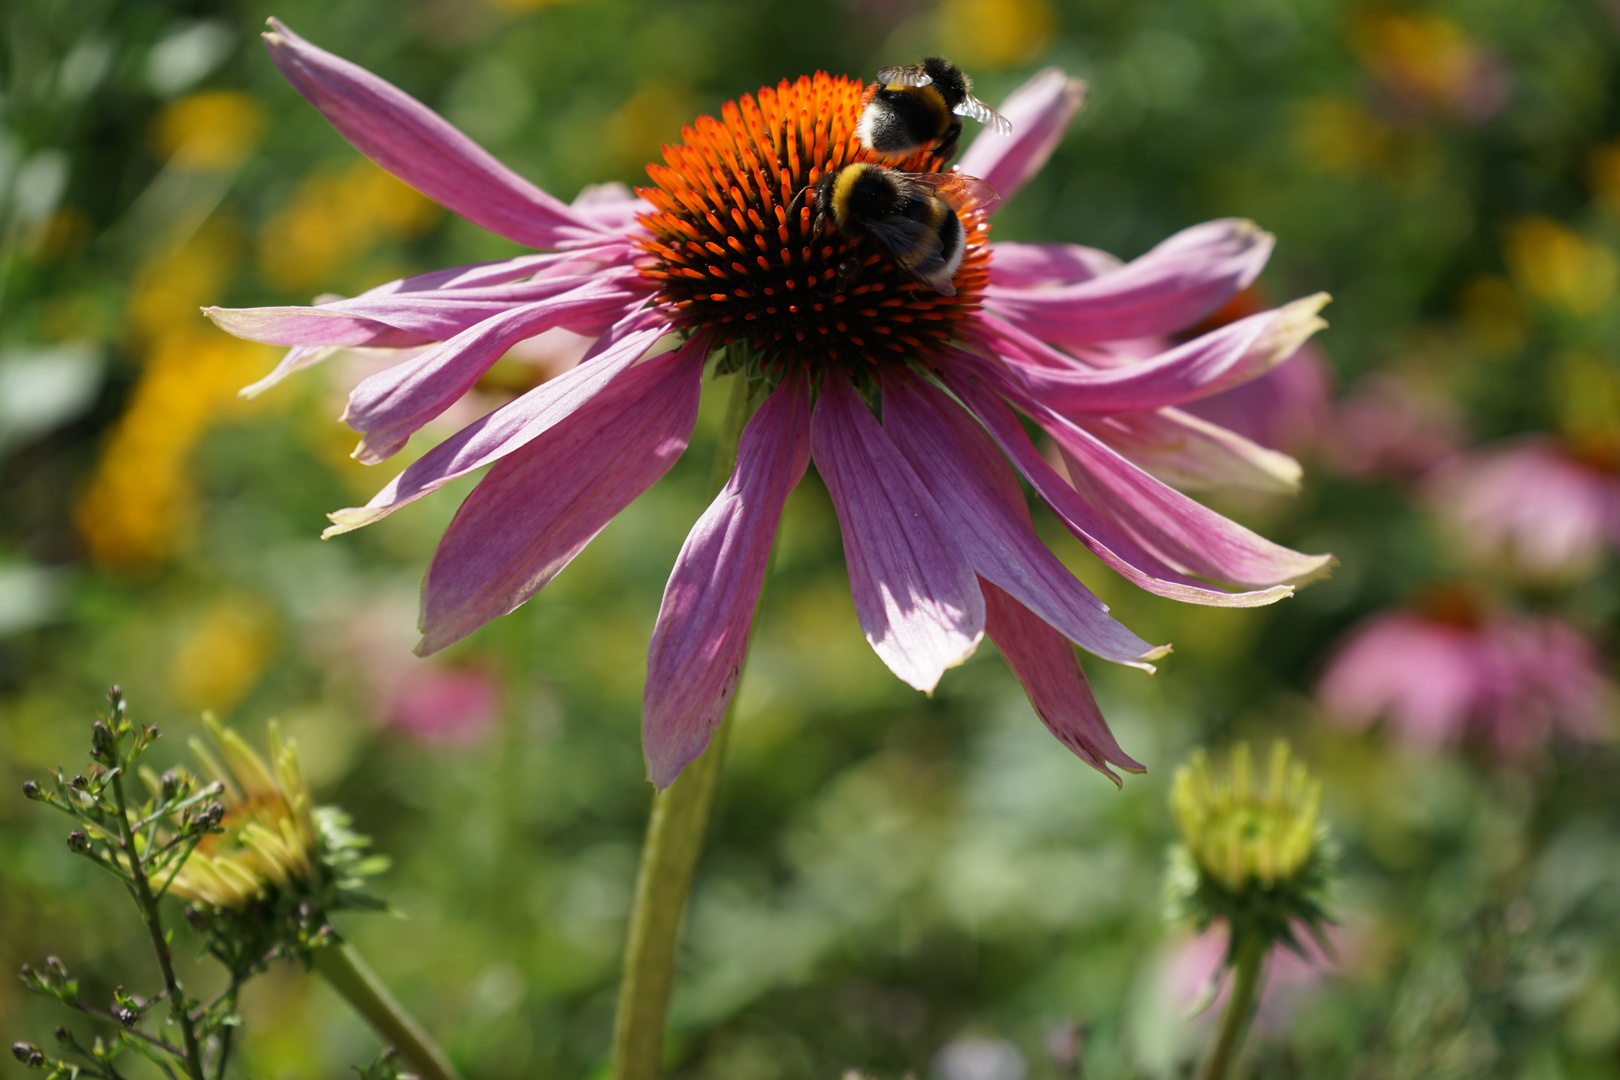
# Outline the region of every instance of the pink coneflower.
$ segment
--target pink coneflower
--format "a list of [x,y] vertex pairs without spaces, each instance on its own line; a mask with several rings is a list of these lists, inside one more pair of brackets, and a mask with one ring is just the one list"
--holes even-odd
[[1455,403],[1441,391],[1418,388],[1409,380],[1391,372],[1376,372],[1360,380],[1349,394],[1336,402],[1319,438],[1320,458],[1330,470],[1348,477],[1409,479],[1420,475],[1462,447],[1467,435],[1465,422]]
[[1593,568],[1606,548],[1620,544],[1620,473],[1613,453],[1594,448],[1579,457],[1549,438],[1531,436],[1497,447],[1463,453],[1437,468],[1426,486],[1432,501],[1464,545],[1478,557],[1506,557],[1516,569],[1532,578],[1570,577]]
[[[1307,342],[1293,355],[1268,372],[1244,384],[1188,404],[1186,411],[1238,434],[1265,448],[1299,456],[1315,446],[1321,439],[1329,417],[1329,400],[1333,366],[1313,342]],[[1194,329],[1194,333],[1207,332],[1267,309],[1257,286],[1245,288]]]
[[[917,283],[880,251],[821,228],[801,193],[827,170],[866,158],[854,136],[864,94],[860,82],[819,74],[745,95],[687,127],[636,199],[600,193],[569,206],[527,183],[403,91],[273,24],[266,39],[277,66],[347,139],[383,167],[476,224],[546,253],[426,274],[322,306],[208,312],[225,329],[293,349],[260,389],[336,347],[437,345],[357,386],[344,418],[362,434],[356,457],[380,462],[469,389],[492,363],[519,342],[559,326],[596,340],[579,364],[466,427],[410,464],[365,507],[335,512],[329,535],[365,525],[467,473],[492,464],[446,531],[423,585],[421,652],[437,651],[527,601],[682,453],[694,426],[705,361],[714,353],[769,391],[743,432],[734,476],[692,530],[676,562],[652,638],[643,710],[650,777],[663,788],[705,747],[735,688],[766,563],[784,502],[813,457],[838,513],[856,612],[873,650],[907,684],[928,692],[989,633],[1054,734],[1095,767],[1142,768],[1116,745],[1085,683],[1071,642],[1104,659],[1147,669],[1163,652],[1124,628],[1036,537],[1018,478],[1020,472],[1093,553],[1154,594],[1207,605],[1250,606],[1278,600],[1331,561],[1282,548],[1192,501],[1132,464],[1131,453],[1187,437],[1181,405],[1261,375],[1319,327],[1320,296],[1255,315],[1130,366],[1103,370],[1076,357],[1094,343],[1161,336],[1197,322],[1256,277],[1272,239],[1248,221],[1197,225],[1124,266],[1066,245],[990,245],[986,211],[966,214],[967,250],[950,298]],[[1047,70],[1003,105],[1018,135],[980,138],[961,164],[1009,197],[1044,163],[1084,97],[1080,83]],[[1025,434],[1020,411],[1056,440],[1075,485],[1066,484]],[[901,165],[909,172],[941,171],[948,164],[923,151]],[[1236,451],[1208,432],[1192,444],[1213,458]],[[1117,420],[1123,452],[1097,424]]]
[[1330,662],[1318,688],[1317,701],[1331,719],[1348,726],[1363,727],[1385,716],[1402,740],[1425,749],[1456,743],[1471,731],[1505,757],[1524,758],[1558,731],[1587,739],[1600,735],[1613,689],[1600,671],[1594,647],[1578,630],[1556,619],[1482,611],[1472,597],[1456,589],[1435,590],[1421,611],[1395,611],[1376,615],[1352,631]]

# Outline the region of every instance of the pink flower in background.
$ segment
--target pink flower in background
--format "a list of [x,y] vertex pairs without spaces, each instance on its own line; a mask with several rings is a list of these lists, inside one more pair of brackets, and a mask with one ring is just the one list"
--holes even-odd
[[[1165,1007],[1176,1016],[1187,1016],[1195,1011],[1212,1024],[1224,1011],[1231,981],[1230,971],[1222,969],[1228,955],[1229,927],[1225,921],[1217,920],[1201,933],[1181,936],[1173,942],[1163,962],[1163,989],[1169,999]],[[1265,980],[1255,1021],[1264,1032],[1285,1031],[1299,1005],[1339,964],[1348,936],[1341,927],[1328,927],[1328,936],[1337,956],[1329,955],[1307,930],[1296,933],[1306,955],[1302,956],[1281,944],[1273,947],[1265,962]]]
[[1319,445],[1323,461],[1334,471],[1344,476],[1408,478],[1417,476],[1460,449],[1468,434],[1459,408],[1442,393],[1421,390],[1397,374],[1379,371],[1362,379],[1352,393],[1335,403]]
[[334,638],[317,642],[321,649],[331,648],[342,659],[345,669],[356,674],[374,717],[384,727],[426,742],[467,743],[479,741],[493,728],[501,713],[501,683],[495,673],[483,666],[449,666],[437,658],[419,658],[410,653],[412,600],[408,595],[385,592],[366,596],[338,626]]
[[1551,578],[1577,575],[1593,568],[1605,550],[1620,543],[1620,475],[1601,458],[1578,459],[1548,437],[1531,436],[1502,445],[1460,454],[1437,469],[1426,486],[1431,502],[1468,551],[1480,558],[1505,558],[1520,572],[1530,577]]
[[1455,744],[1471,732],[1506,757],[1523,758],[1559,731],[1584,739],[1601,735],[1613,688],[1599,670],[1595,648],[1579,631],[1557,619],[1477,612],[1471,599],[1453,591],[1442,591],[1428,613],[1397,611],[1374,616],[1352,631],[1331,660],[1317,690],[1317,702],[1335,723],[1360,728],[1386,717],[1401,739],[1423,749]]
[[[1168,349],[1138,347],[1198,323],[1255,279],[1273,241],[1249,221],[1215,221],[1187,229],[1129,264],[1075,245],[990,244],[987,210],[963,212],[967,248],[950,297],[920,285],[875,247],[855,244],[818,222],[802,193],[822,172],[867,157],[854,138],[862,85],[821,75],[748,94],[688,127],[637,197],[596,188],[568,206],[518,177],[412,97],[275,24],[266,38],[277,66],[347,139],[386,169],[475,223],[545,253],[416,276],[318,306],[208,311],[235,334],[292,348],[255,393],[342,346],[419,350],[356,386],[343,418],[361,433],[359,460],[381,462],[465,395],[503,355],[558,327],[593,342],[578,362],[465,427],[409,464],[365,507],[336,511],[328,536],[369,524],[457,478],[492,465],[447,529],[423,584],[421,653],[434,653],[527,601],[682,454],[693,430],[705,361],[718,351],[771,390],[743,430],[734,476],[693,528],[674,566],[651,642],[643,730],[652,780],[662,788],[704,749],[736,687],[758,592],[783,505],[813,457],[838,514],[856,612],[872,649],[906,683],[927,692],[989,634],[1055,735],[1096,768],[1141,768],[1115,742],[1081,673],[1073,646],[1145,670],[1165,651],[1127,631],[1037,538],[1019,481],[1020,472],[1072,532],[1109,566],[1149,592],[1193,603],[1246,607],[1281,599],[1332,561],[1282,548],[1194,502],[1154,476],[1264,478],[1282,456],[1179,408],[1263,376],[1319,328],[1320,295],[1252,315]],[[1083,100],[1083,86],[1053,70],[1040,74],[1004,103],[1016,135],[980,137],[960,165],[1010,197],[1043,165]],[[1068,482],[1036,452],[1017,414],[1029,417],[1059,446]],[[947,164],[923,151],[899,165],[911,172],[938,172]],[[867,400],[881,396],[881,423]]]

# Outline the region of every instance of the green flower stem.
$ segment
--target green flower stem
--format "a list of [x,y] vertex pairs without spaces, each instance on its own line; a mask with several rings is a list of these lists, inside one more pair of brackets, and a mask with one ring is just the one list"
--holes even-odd
[[172,1017],[179,1026],[183,1040],[185,1069],[191,1080],[204,1080],[201,1049],[183,991],[175,973],[168,938],[161,923],[158,905],[146,872],[145,857],[138,849],[122,782],[122,768],[112,771],[112,785],[118,813],[115,820],[119,833],[117,841],[127,859],[130,885],[157,956]]
[[313,951],[313,965],[316,971],[363,1016],[378,1033],[405,1056],[420,1072],[424,1080],[460,1080],[459,1075],[443,1051],[385,987],[352,944],[342,943]]
[[1261,974],[1266,942],[1255,934],[1239,951],[1231,994],[1215,1041],[1199,1075],[1199,1080],[1224,1080],[1234,1074],[1232,1070],[1255,1010],[1262,981]]
[[[737,700],[734,696],[704,753],[686,766],[673,785],[655,795],[643,850],[626,943],[611,1055],[611,1080],[655,1080],[661,1065],[676,951],[683,912],[703,846],[704,835],[716,795],[727,738]],[[720,493],[735,467],[742,430],[751,412],[750,388],[744,374],[734,374],[727,412],[711,474],[710,501]]]

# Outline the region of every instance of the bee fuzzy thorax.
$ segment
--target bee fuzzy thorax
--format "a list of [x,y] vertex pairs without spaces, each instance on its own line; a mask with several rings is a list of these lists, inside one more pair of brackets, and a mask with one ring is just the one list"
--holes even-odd
[[1011,133],[1011,123],[972,94],[972,82],[961,68],[940,57],[930,57],[917,64],[880,70],[877,83],[870,91],[857,130],[863,147],[885,157],[901,156],[928,146],[945,159],[953,158],[963,128],[962,116],[973,117],[1000,134]]
[[[954,339],[956,323],[976,310],[988,277],[988,222],[981,210],[952,210],[929,187],[888,205],[902,207],[907,224],[874,229],[851,213],[895,197],[893,177],[944,182],[945,159],[928,147],[881,165],[856,137],[866,95],[859,81],[818,73],[727,102],[716,117],[702,116],[684,129],[681,143],[664,147],[665,163],[648,168],[653,185],[639,191],[654,208],[640,219],[652,236],[640,244],[651,258],[641,272],[660,283],[660,298],[684,333],[709,333],[714,346],[743,346],[749,364],[772,378],[794,367],[814,371],[829,364],[850,372],[933,354]],[[878,234],[899,228],[912,235],[952,232],[946,218],[960,231],[955,258],[929,265],[930,280]],[[840,181],[847,199],[832,198]]]

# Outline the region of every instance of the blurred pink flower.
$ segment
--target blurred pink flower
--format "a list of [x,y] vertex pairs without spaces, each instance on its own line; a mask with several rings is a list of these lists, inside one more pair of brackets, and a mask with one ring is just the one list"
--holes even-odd
[[410,618],[414,604],[410,595],[385,591],[367,596],[342,619],[334,636],[316,640],[318,649],[332,648],[347,670],[357,674],[375,720],[384,727],[425,741],[464,743],[477,741],[489,732],[501,713],[501,688],[498,676],[483,666],[453,667],[436,658],[421,659],[411,654]]
[[1471,599],[1446,590],[1431,607],[1450,609],[1427,614],[1397,610],[1372,617],[1351,632],[1331,660],[1316,692],[1319,705],[1335,723],[1360,728],[1386,716],[1401,739],[1425,749],[1454,744],[1471,732],[1508,758],[1526,758],[1558,731],[1590,739],[1602,734],[1614,689],[1600,671],[1594,647],[1578,630],[1556,619],[1474,611]]
[[[423,584],[421,653],[433,653],[522,604],[564,568],[614,516],[662,476],[685,449],[695,423],[705,361],[719,351],[774,389],[745,427],[733,478],[692,529],[672,571],[650,645],[643,738],[653,782],[663,788],[706,746],[734,691],[782,507],[813,457],[838,514],[855,608],[871,647],[906,684],[929,692],[989,634],[1056,736],[1098,770],[1142,768],[1117,746],[1084,679],[1073,646],[1145,670],[1163,652],[1123,627],[1037,538],[1018,477],[1020,471],[1069,529],[1110,567],[1153,594],[1220,607],[1271,603],[1332,562],[1285,549],[1210,511],[1144,471],[1165,468],[1190,478],[1262,475],[1280,456],[1178,409],[1266,373],[1318,329],[1322,295],[1256,314],[1125,366],[1096,367],[1077,356],[1107,342],[1153,340],[1195,324],[1256,278],[1273,240],[1249,221],[1220,220],[1189,228],[1129,264],[1074,245],[990,244],[987,208],[962,212],[966,251],[952,287],[933,291],[876,250],[827,229],[802,194],[823,172],[868,157],[853,137],[863,101],[860,83],[819,74],[745,96],[687,127],[639,195],[592,188],[570,206],[523,180],[429,109],[378,77],[306,42],[274,20],[266,41],[281,72],[350,142],[386,169],[479,226],[544,253],[424,274],[318,306],[208,311],[236,335],[293,347],[257,392],[341,346],[428,349],[358,384],[343,418],[363,434],[355,457],[379,463],[466,394],[512,348],[558,326],[594,341],[579,362],[477,420],[414,460],[365,507],[336,511],[328,536],[368,524],[462,476],[492,465],[447,529]],[[1049,69],[1012,94],[1002,108],[1017,134],[977,139],[960,166],[1009,198],[1044,164],[1084,99],[1084,85]],[[1069,483],[1036,452],[1017,413],[1041,426],[1061,448]],[[924,150],[897,167],[926,174],[947,164]],[[881,423],[863,396],[881,396]]]
[[[1211,1023],[1223,1013],[1232,975],[1222,967],[1227,955],[1230,932],[1227,922],[1218,920],[1202,933],[1185,935],[1173,942],[1163,960],[1163,985],[1170,998],[1166,1005],[1175,1015],[1186,1016],[1196,1011]],[[1337,969],[1349,938],[1341,927],[1329,927],[1327,935],[1337,957],[1327,954],[1311,933],[1301,928],[1296,935],[1306,955],[1302,956],[1281,944],[1273,947],[1265,963],[1265,978],[1255,1022],[1262,1031],[1284,1031],[1304,998],[1320,984],[1326,975]]]
[[1435,470],[1425,485],[1431,502],[1468,551],[1481,558],[1505,557],[1518,571],[1530,577],[1553,578],[1578,575],[1593,568],[1606,548],[1620,543],[1620,474],[1595,454],[1581,461],[1549,437],[1532,436],[1458,455]]
[[1339,474],[1355,477],[1369,476],[1407,478],[1420,474],[1459,449],[1466,438],[1466,428],[1457,406],[1440,393],[1422,391],[1395,373],[1381,372],[1364,377],[1351,394],[1335,403],[1320,444],[1323,463]]

